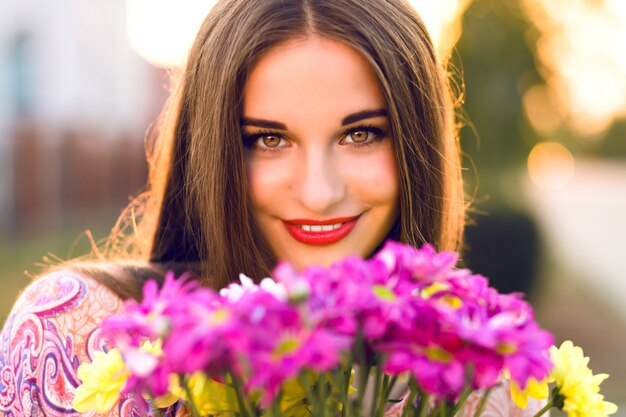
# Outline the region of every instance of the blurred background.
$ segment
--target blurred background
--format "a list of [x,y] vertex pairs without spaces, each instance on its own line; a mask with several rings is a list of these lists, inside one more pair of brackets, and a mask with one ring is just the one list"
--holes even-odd
[[[443,58],[450,61],[451,79],[461,102],[461,136],[468,197],[472,203],[471,223],[467,230],[466,266],[491,278],[492,284],[504,292],[523,291],[534,306],[540,323],[555,333],[557,340],[571,339],[589,354],[593,371],[612,374],[602,387],[607,399],[621,405],[620,416],[626,415],[626,275],[621,263],[626,257],[626,4],[625,0],[412,0],[430,30]],[[4,322],[17,295],[46,265],[86,253],[94,242],[106,237],[122,209],[145,185],[147,169],[144,157],[144,139],[168,96],[170,71],[180,66],[193,36],[212,2],[195,0],[114,0],[108,1],[54,0],[6,0],[0,3],[0,286],[0,322]]]

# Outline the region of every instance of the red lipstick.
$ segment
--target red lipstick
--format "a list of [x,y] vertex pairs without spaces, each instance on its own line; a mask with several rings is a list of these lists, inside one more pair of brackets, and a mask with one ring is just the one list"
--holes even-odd
[[[311,245],[328,245],[336,242],[344,238],[353,230],[360,215],[358,216],[346,217],[323,220],[303,219],[298,219],[282,220],[287,230],[293,238],[300,242]],[[328,226],[334,226],[331,230]]]

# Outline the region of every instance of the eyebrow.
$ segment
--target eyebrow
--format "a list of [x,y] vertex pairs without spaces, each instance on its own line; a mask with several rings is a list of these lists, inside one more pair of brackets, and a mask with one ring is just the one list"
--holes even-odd
[[[343,126],[366,119],[378,117],[386,117],[388,112],[384,109],[376,109],[374,110],[367,110],[351,114],[342,119],[341,124]],[[247,118],[242,118],[240,122],[241,126],[252,126],[272,129],[287,130],[286,124],[280,122],[263,119]]]
[[287,130],[286,124],[279,122],[262,119],[246,118],[242,118],[240,122],[241,126],[253,126],[266,128],[273,129]]
[[387,116],[387,111],[384,109],[376,109],[374,110],[367,110],[348,115],[341,122],[342,126],[344,126],[361,120],[378,117]]

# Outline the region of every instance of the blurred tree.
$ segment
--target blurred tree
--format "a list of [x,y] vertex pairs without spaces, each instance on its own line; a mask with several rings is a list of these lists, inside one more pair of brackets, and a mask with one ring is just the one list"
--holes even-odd
[[504,292],[522,291],[527,292],[531,290],[538,257],[538,233],[533,220],[525,213],[519,182],[529,152],[536,139],[522,111],[522,94],[525,88],[542,80],[536,70],[532,53],[525,39],[525,34],[529,27],[517,0],[475,0],[464,16],[462,34],[451,62],[465,82],[464,113],[467,125],[461,130],[461,141],[466,157],[465,166],[476,167],[466,171],[467,190],[476,211],[484,214],[474,215],[466,234],[467,250],[465,260],[468,267],[489,277],[492,285]]
[[525,164],[528,153],[534,144],[535,138],[522,110],[522,94],[526,87],[540,81],[532,54],[525,39],[525,34],[529,27],[517,0],[475,0],[465,14],[463,22],[463,32],[451,61],[465,81],[465,98],[464,111],[468,122],[461,132],[461,139],[464,151],[469,159],[476,167],[476,172],[469,171],[466,180],[468,184],[468,193],[474,196],[477,182],[476,207],[491,210],[515,203],[507,200],[508,194],[504,182],[512,172],[516,174]]

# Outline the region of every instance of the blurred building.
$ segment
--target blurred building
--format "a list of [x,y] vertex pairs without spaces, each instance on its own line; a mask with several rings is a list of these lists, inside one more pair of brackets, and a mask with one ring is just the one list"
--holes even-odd
[[86,2],[78,0],[7,0],[0,3],[0,239],[6,234],[27,233],[41,233],[43,229],[65,227],[79,216],[87,218],[115,205],[123,206],[130,195],[139,191],[145,181],[143,139],[147,129],[157,116],[166,97],[167,78],[164,72],[151,66],[136,55],[129,46],[125,28],[125,6],[123,1]]

